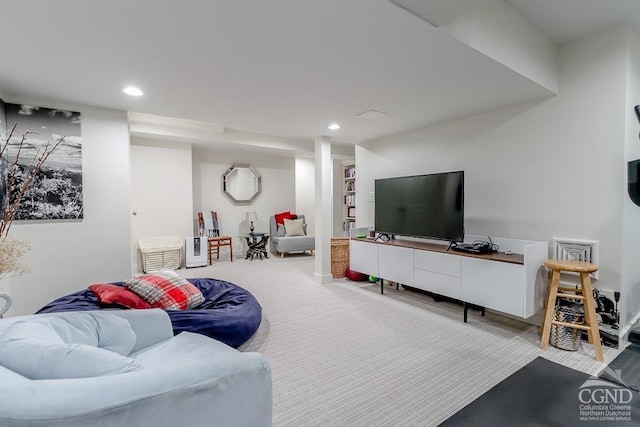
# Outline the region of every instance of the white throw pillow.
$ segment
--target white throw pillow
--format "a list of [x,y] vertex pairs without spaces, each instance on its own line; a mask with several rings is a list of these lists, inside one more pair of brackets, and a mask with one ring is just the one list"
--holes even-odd
[[288,220],[290,219],[284,219],[284,224],[286,236],[304,236],[305,234],[303,224],[303,219]]
[[28,338],[38,340],[61,344],[65,342],[54,329],[51,325],[36,321],[16,321],[2,332],[0,335],[0,342],[11,340],[16,340]]
[[88,314],[96,320],[98,337],[99,341],[97,346],[103,349],[115,352],[123,356],[129,355],[137,340],[137,336],[131,327],[131,324],[125,319],[113,314],[96,312]]
[[83,378],[116,374],[137,371],[140,367],[135,360],[118,354],[114,352],[83,344],[67,344],[28,338],[12,339],[0,341],[0,365],[5,367],[27,378],[34,380],[50,379]]
[[0,342],[6,337],[14,339],[21,338],[37,339],[68,344],[84,344],[115,352],[124,356],[128,355],[134,346],[137,338],[128,321],[116,315],[105,313],[88,313],[76,313],[72,316],[59,317],[55,316],[44,316],[40,318],[18,321],[7,329],[4,334],[0,335]]

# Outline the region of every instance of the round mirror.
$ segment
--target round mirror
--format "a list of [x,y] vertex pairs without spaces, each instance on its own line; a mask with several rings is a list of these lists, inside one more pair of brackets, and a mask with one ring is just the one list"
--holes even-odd
[[251,204],[261,192],[261,176],[251,164],[234,164],[223,174],[223,191],[231,200],[237,204]]

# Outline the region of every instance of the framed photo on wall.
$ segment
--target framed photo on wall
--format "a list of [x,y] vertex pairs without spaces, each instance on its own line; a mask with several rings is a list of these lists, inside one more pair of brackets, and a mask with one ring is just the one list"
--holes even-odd
[[[83,219],[82,153],[81,136],[81,116],[79,112],[38,107],[29,105],[5,103],[5,120],[7,131],[17,125],[7,148],[7,160],[10,165],[16,157],[22,136],[27,131],[31,132],[21,150],[18,165],[24,172],[30,165],[22,163],[20,159],[33,159],[37,152],[43,151],[47,144],[54,144],[64,136],[64,139],[48,158],[32,184],[22,198],[15,219],[20,220],[42,220]],[[9,167],[3,163],[2,168]]]

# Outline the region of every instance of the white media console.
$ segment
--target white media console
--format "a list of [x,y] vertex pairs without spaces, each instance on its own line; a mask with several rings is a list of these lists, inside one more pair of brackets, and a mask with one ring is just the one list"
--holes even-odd
[[[355,271],[459,300],[465,303],[465,321],[467,303],[524,318],[530,318],[542,308],[547,287],[547,274],[543,264],[548,257],[548,243],[544,242],[510,239],[491,238],[499,247],[499,252],[483,254],[466,253],[449,250],[446,244],[421,241],[396,239],[384,242],[366,238],[352,238],[350,242],[350,268]],[[466,236],[464,241],[486,240],[486,236]]]

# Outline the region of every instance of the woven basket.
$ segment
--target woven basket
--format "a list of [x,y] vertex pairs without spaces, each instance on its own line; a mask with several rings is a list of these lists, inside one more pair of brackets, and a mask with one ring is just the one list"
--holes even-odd
[[174,270],[179,269],[182,263],[183,253],[183,243],[181,237],[158,237],[156,238],[147,238],[138,240],[138,244],[141,255],[142,265],[142,269],[144,273],[168,269]]
[[[552,324],[551,329],[550,344],[561,349],[571,351],[576,351],[579,349],[581,341],[581,330]],[[563,306],[556,306],[554,312],[554,320],[568,323],[583,324],[584,320],[584,313],[574,308]]]
[[350,260],[349,255],[349,238],[335,238],[331,240],[331,271],[334,278],[341,278],[345,277],[345,272],[349,265]]

